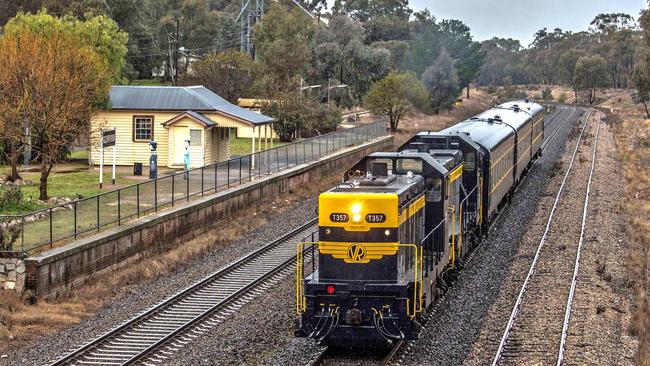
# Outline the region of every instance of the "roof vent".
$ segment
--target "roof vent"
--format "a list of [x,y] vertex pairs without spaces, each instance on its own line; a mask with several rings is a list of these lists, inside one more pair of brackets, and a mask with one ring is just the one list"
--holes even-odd
[[502,121],[501,117],[499,116],[501,115],[496,115],[492,118],[496,121]]
[[494,123],[494,119],[492,118],[488,118],[487,121],[488,124],[490,124]]
[[527,98],[525,98],[524,101],[525,103],[529,103],[529,99]]
[[513,107],[512,107],[515,112],[518,112],[520,110],[520,106],[519,108],[518,104],[514,104]]

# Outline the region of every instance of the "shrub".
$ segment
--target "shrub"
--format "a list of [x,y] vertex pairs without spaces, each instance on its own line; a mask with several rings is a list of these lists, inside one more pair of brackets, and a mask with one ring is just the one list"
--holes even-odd
[[561,103],[566,103],[566,102],[568,98],[568,94],[566,92],[562,92],[558,97],[558,102]]
[[16,207],[20,205],[23,199],[23,193],[20,187],[14,186],[10,186],[12,187],[1,189],[0,192],[0,210],[5,211]]
[[547,86],[547,87],[544,88],[541,95],[541,99],[544,100],[551,101],[554,99],[552,93],[551,88]]

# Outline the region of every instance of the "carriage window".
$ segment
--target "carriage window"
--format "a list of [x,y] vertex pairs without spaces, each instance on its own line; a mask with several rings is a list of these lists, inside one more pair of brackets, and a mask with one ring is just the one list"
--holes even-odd
[[422,172],[422,161],[419,159],[397,159],[397,172],[402,174],[410,171],[414,173],[418,174]]
[[474,171],[474,170],[476,166],[476,154],[474,153],[468,153],[464,156],[466,157],[465,162],[465,170],[469,171],[470,172]]

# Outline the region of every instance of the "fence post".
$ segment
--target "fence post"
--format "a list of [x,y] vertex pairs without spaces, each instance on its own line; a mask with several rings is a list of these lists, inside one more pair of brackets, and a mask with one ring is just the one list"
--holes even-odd
[[96,196],[96,224],[97,230],[99,230],[100,224],[100,206],[99,199],[100,195]]
[[262,156],[261,152],[258,152],[257,155],[257,159],[256,159],[258,163],[258,178],[261,178],[261,171],[262,161],[261,156]]
[[[249,182],[252,181],[252,174],[253,164],[255,156],[255,154],[251,154],[250,156],[249,154]],[[258,163],[259,165],[259,160]]]
[[118,226],[121,225],[121,189],[117,191],[118,209]]
[[157,193],[157,183],[158,179],[154,179],[154,202],[155,212],[159,211],[158,210]]
[[24,245],[25,247],[24,241],[25,223],[25,216],[23,213],[21,216],[21,251],[25,252],[24,251]]
[[202,165],[201,170],[201,194],[203,197],[204,193],[204,168]]
[[239,184],[243,183],[242,182],[242,159],[243,158],[239,157]]
[[172,183],[171,198],[172,196],[171,203],[172,207],[174,206],[175,196],[175,175],[177,174],[172,174]]
[[191,175],[191,170],[189,169],[187,169],[185,173],[186,183],[186,201],[189,201],[189,186]]
[[227,188],[229,188],[230,184],[230,160],[228,160],[227,163]]
[[286,164],[286,168],[289,168],[289,163],[288,150],[288,146],[285,146],[285,150]]
[[276,154],[276,161],[278,172],[280,171],[279,153],[279,148],[278,146],[275,150]]
[[218,173],[218,165],[216,162],[214,165],[214,189],[215,193],[217,191],[218,183],[217,175]]
[[140,184],[137,184],[136,187],[136,208],[137,216],[139,219],[140,209]]
[[77,239],[77,202],[79,202],[75,200],[73,203],[74,222],[74,238]]
[[53,210],[51,206],[49,209],[49,233],[50,245],[50,249],[52,248],[53,240],[53,222],[52,218]]

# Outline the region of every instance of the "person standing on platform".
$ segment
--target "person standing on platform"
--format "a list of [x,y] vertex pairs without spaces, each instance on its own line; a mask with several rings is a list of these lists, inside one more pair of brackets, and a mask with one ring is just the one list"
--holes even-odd
[[184,159],[184,179],[189,179],[190,159],[190,153],[189,149],[190,145],[190,141],[189,140],[185,140]]

